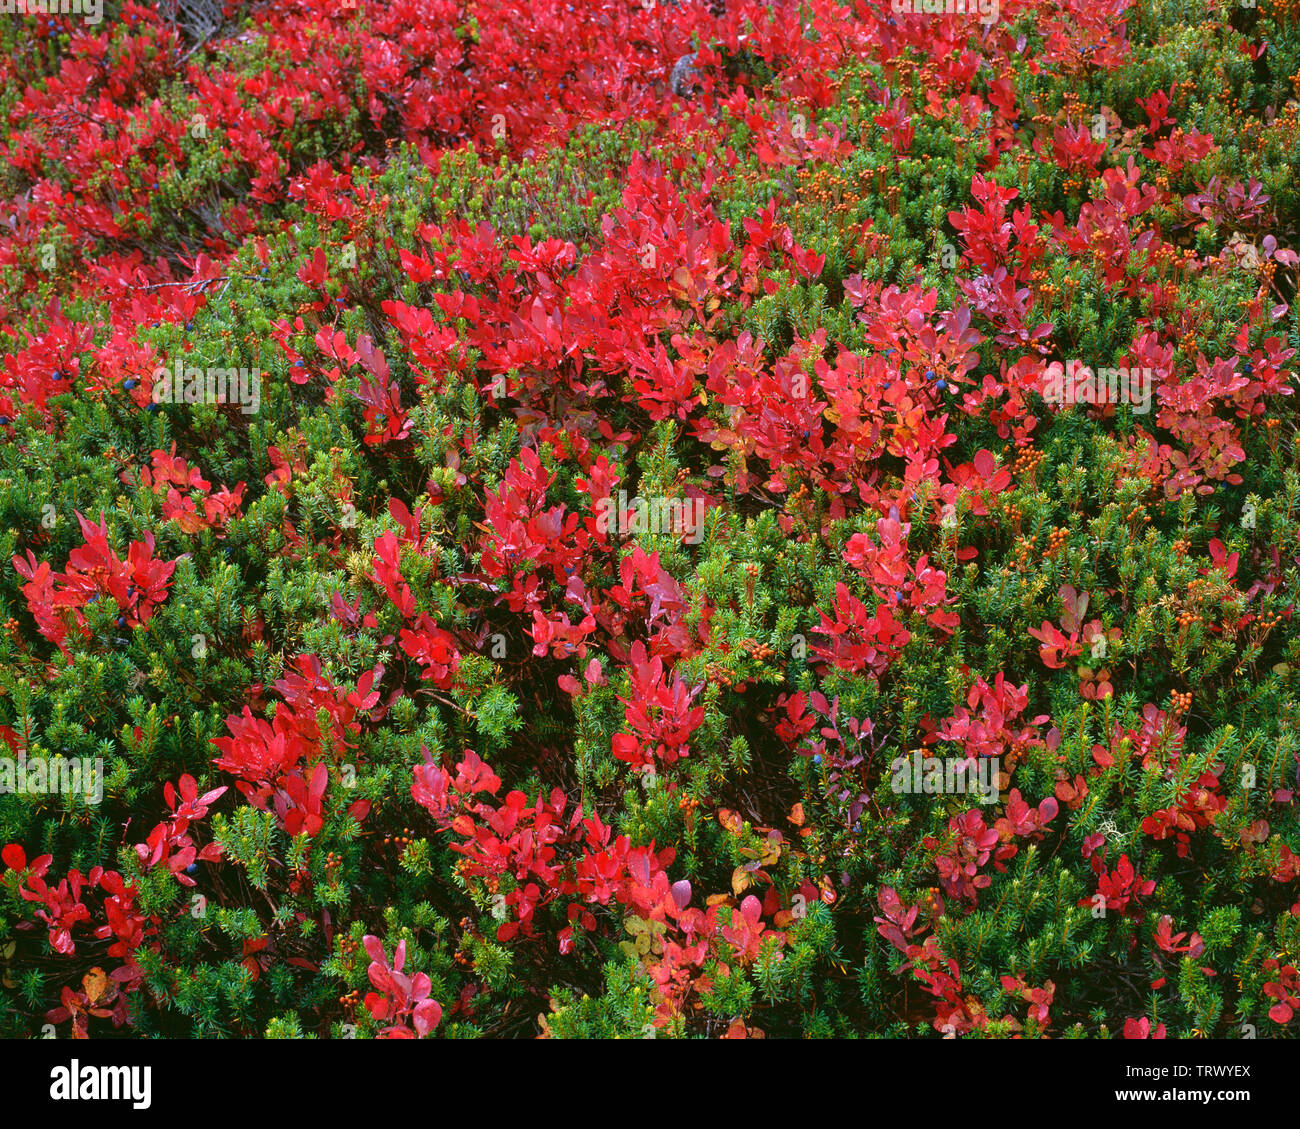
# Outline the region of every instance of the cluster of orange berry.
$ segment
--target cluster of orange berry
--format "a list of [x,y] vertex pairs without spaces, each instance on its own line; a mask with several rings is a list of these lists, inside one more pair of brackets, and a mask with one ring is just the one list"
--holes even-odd
[[886,165],[881,165],[874,168],[862,170],[858,175],[863,192],[871,192],[871,180],[874,179],[875,195],[884,196],[889,169]]
[[357,1007],[360,1002],[360,995],[359,990],[354,989],[343,995],[338,998],[338,1003],[346,1010],[351,1010]]
[[1043,452],[1033,447],[1026,447],[1017,451],[1010,465],[1010,470],[1014,478],[1033,471],[1043,462],[1045,457]]
[[411,844],[411,840],[412,830],[408,827],[403,827],[403,835],[392,835],[384,837],[383,842],[384,846],[395,845],[403,849]]
[[1177,621],[1180,631],[1185,629],[1194,624],[1202,622],[1202,615],[1187,609],[1178,612]]
[[1180,538],[1173,542],[1172,547],[1175,555],[1181,558],[1186,556],[1190,549],[1190,544],[1186,539]]
[[[1300,104],[1291,99],[1268,127],[1269,136],[1267,143],[1270,147],[1283,154],[1292,152],[1300,135]],[[1289,79],[1298,94],[1300,92],[1300,70]]]
[[1065,527],[1054,527],[1049,534],[1047,550],[1044,555],[1048,558],[1055,556],[1065,545],[1069,537],[1069,530]]
[[[1019,182],[1022,190],[1026,189],[1031,168],[1036,165],[1036,160],[1031,150],[1025,146],[1016,150],[1014,156],[1019,178]],[[1022,141],[1025,135],[1021,134]],[[1027,145],[1027,140],[1023,143]]]
[[[458,949],[453,955],[454,962],[459,966],[467,968],[471,966],[472,962],[469,956],[465,953],[463,949]],[[471,923],[469,917],[462,917],[459,922],[458,926],[464,936],[471,933]]]
[[325,869],[328,874],[338,870],[342,865],[343,861],[341,856],[337,855],[334,851],[328,851],[325,862]]
[[1280,613],[1272,612],[1268,612],[1260,615],[1256,623],[1262,634],[1267,634],[1282,621],[1282,617]]
[[1182,715],[1188,713],[1191,707],[1192,695],[1190,691],[1185,692],[1173,691],[1171,694],[1171,713],[1175,716]]
[[798,193],[798,207],[810,206],[818,216],[828,216],[842,226],[846,218],[857,209],[858,197],[851,189],[849,174],[843,171],[829,168],[813,173],[805,167],[796,174],[800,183]]
[[707,677],[724,687],[730,688],[733,684],[733,678],[732,673],[725,668],[721,663],[713,662],[706,665],[706,673]]

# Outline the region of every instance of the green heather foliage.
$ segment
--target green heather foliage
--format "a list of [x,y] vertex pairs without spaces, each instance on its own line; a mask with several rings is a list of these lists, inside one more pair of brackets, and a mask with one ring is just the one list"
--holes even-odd
[[[234,3],[208,39],[131,2],[109,2],[98,26],[74,18],[0,20],[0,332],[0,1037],[1289,1037],[1300,1022],[1300,637],[1300,482],[1296,398],[1300,5],[1110,0],[1003,0],[993,21],[823,0],[707,6],[452,0],[342,5]],[[675,95],[668,75],[692,51],[692,82]]]

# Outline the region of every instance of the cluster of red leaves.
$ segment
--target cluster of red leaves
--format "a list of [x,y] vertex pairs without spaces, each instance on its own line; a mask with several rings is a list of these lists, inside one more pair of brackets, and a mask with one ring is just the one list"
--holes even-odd
[[[127,996],[138,988],[143,975],[134,954],[157,934],[164,918],[156,913],[147,913],[139,906],[139,889],[117,872],[96,865],[86,876],[74,867],[55,886],[44,880],[54,860],[48,853],[30,861],[21,845],[10,843],[0,853],[0,859],[15,880],[14,888],[22,899],[40,906],[34,916],[48,927],[50,948],[67,957],[78,951],[74,930],[85,925],[97,940],[112,940],[105,953],[124,962],[107,975],[97,967],[84,977],[81,991],[64,986],[60,1006],[47,1014],[48,1021],[57,1024],[73,1020],[72,1037],[88,1038],[89,1017],[111,1018],[115,1027],[127,1022]],[[198,848],[189,832],[193,824],[206,816],[211,805],[227,791],[223,786],[199,795],[197,782],[187,774],[179,779],[179,790],[168,781],[163,794],[172,816],[156,825],[143,843],[134,846],[144,873],[160,866],[182,886],[194,887],[195,881],[186,874],[199,862],[217,862],[222,852],[215,842]],[[97,890],[103,899],[96,913],[84,899]],[[156,951],[160,945],[154,940],[150,946]]]
[[1049,796],[1035,808],[1026,803],[1017,789],[1012,789],[1003,814],[989,827],[979,809],[972,809],[949,820],[948,829],[951,838],[944,844],[932,837],[923,838],[922,845],[937,852],[934,860],[942,888],[951,896],[964,899],[974,905],[978,900],[978,891],[991,885],[992,877],[979,871],[991,858],[996,871],[1005,872],[1007,862],[1020,851],[1015,839],[1042,839],[1047,824],[1058,814],[1057,800]]
[[[335,685],[322,674],[319,660],[312,655],[299,655],[286,675],[273,685],[282,697],[271,722],[254,717],[249,706],[225,720],[231,736],[212,739],[220,754],[213,763],[238,777],[236,787],[258,810],[274,809],[281,827],[289,834],[317,835],[323,824],[323,801],[329,778],[327,756],[338,756],[354,744],[348,738],[360,732],[361,722],[378,703],[380,694],[374,687],[384,672],[381,665],[359,677],[355,691]],[[369,801],[359,800],[348,806],[348,813],[360,821],[369,811]],[[320,710],[329,716],[329,729],[323,732],[317,721]]]
[[[243,482],[238,483],[233,491],[223,487],[215,494],[211,494],[211,484],[203,478],[198,469],[189,467],[185,460],[176,455],[176,445],[173,441],[169,453],[156,448],[151,454],[152,468],[139,471],[140,484],[156,493],[166,492],[162,509],[163,520],[175,520],[185,533],[191,534],[212,528],[219,537],[232,518],[239,517],[245,486]],[[130,484],[131,476],[125,470],[121,476],[124,483]],[[195,492],[201,496],[198,503],[192,496]]]
[[[436,764],[426,751],[426,762],[415,768],[411,796],[430,813],[439,829],[457,837],[451,848],[464,857],[457,870],[465,879],[479,879],[501,922],[495,933],[499,942],[534,934],[537,912],[563,898],[566,924],[556,936],[560,954],[574,953],[581,934],[604,929],[593,908],[621,906],[633,930],[654,935],[654,945],[643,953],[643,965],[662,993],[658,1023],[679,1014],[688,992],[709,986],[701,974],[707,958],[718,944],[737,965],[751,965],[769,938],[781,947],[786,938],[762,919],[778,914],[781,904],[773,886],[763,901],[751,894],[736,906],[732,898],[711,898],[707,910],[690,909],[691,883],[670,881],[668,870],[676,853],[670,848],[634,847],[626,835],[615,836],[598,815],[584,816],[579,806],[569,812],[567,799],[559,788],[531,803],[523,792],[512,790],[500,801],[501,779],[471,750],[467,750],[453,773]],[[802,896],[817,895],[809,886]]]
[[[1035,66],[1078,77],[1128,61],[1123,2],[1002,0],[1003,21],[970,44],[956,21],[923,21],[859,3],[852,20],[827,0],[791,7],[741,0],[720,20],[700,6],[486,2],[471,37],[451,0],[327,12],[299,0],[249,13],[268,63],[252,80],[219,57],[193,64],[155,11],[126,2],[133,34],[77,34],[59,73],[20,88],[3,157],[33,187],[9,204],[0,267],[47,289],[30,250],[55,223],[86,266],[77,299],[103,301],[109,314],[96,329],[67,318],[62,290],[36,325],[0,312],[12,348],[0,367],[0,431],[23,409],[57,430],[51,399],[71,389],[145,408],[154,354],[135,327],[188,322],[247,238],[264,266],[274,228],[312,298],[272,327],[294,385],[334,402],[340,380],[355,377],[369,454],[402,456],[416,409],[370,335],[337,330],[338,309],[366,297],[276,214],[288,199],[323,221],[348,223],[368,254],[362,219],[389,216],[393,203],[357,173],[380,162],[344,154],[289,175],[295,133],[361,114],[376,132],[407,141],[432,170],[463,144],[536,156],[589,123],[651,122],[664,158],[637,157],[623,173],[623,195],[585,251],[566,239],[509,236],[459,218],[418,227],[419,247],[397,253],[410,298],[381,308],[422,392],[465,380],[514,407],[524,445],[494,489],[483,488],[477,572],[444,579],[524,618],[535,656],[578,661],[598,647],[631,675],[614,756],[636,767],[671,766],[686,757],[705,713],[676,663],[712,641],[706,600],[688,625],[686,586],[639,546],[625,556],[592,511],[619,486],[612,449],[640,438],[593,417],[617,394],[652,421],[679,420],[689,438],[738,462],[706,469],[740,495],[823,493],[829,520],[868,518],[841,551],[872,595],[839,582],[811,653],[827,666],[880,679],[925,625],[948,637],[960,627],[945,573],[907,545],[915,522],[937,521],[958,562],[978,552],[956,544],[957,510],[984,517],[1013,480],[988,449],[952,466],[953,414],[986,422],[1019,447],[1031,441],[1055,335],[1043,262],[1082,265],[1143,310],[1126,363],[1156,373],[1154,430],[1138,430],[1119,467],[1170,497],[1241,482],[1242,428],[1290,390],[1286,341],[1260,334],[1285,311],[1263,279],[1230,357],[1195,356],[1192,380],[1175,371],[1175,347],[1198,327],[1177,299],[1180,278],[1230,264],[1180,251],[1150,220],[1153,211],[1251,231],[1266,222],[1268,199],[1257,182],[1212,181],[1186,197],[1147,182],[1137,163],[1101,168],[1108,147],[1076,123],[1055,123],[1032,141],[1034,156],[1102,189],[1076,215],[1034,214],[1019,190],[990,175],[1026,123],[1006,62],[1022,49],[1011,27],[1032,8],[1041,34]],[[944,310],[934,288],[843,280],[871,352],[857,356],[819,329],[778,350],[725,315],[823,271],[823,256],[798,244],[777,198],[733,226],[717,206],[716,187],[739,166],[733,131],[772,169],[838,162],[853,151],[834,126],[794,130],[791,109],[832,103],[837,69],[868,57],[889,76],[925,61],[926,104],[868,88],[869,112],[896,156],[910,153],[923,117],[953,116],[980,138],[969,203],[948,215],[962,246],[961,301]],[[531,802],[468,752],[453,775],[431,762],[416,768],[412,794],[456,840],[463,875],[503,900],[499,940],[531,936],[540,910],[565,899],[561,952],[602,926],[593,909],[620,905],[636,920],[658,923],[650,964],[669,1012],[679,1009],[713,951],[750,964],[784,911],[777,892],[692,909],[690,883],[668,879],[673,852],[636,847],[556,790]],[[330,768],[377,705],[382,667],[363,675],[352,692],[323,677],[318,659],[302,654],[275,687],[282,698],[270,722],[254,716],[262,685],[214,743],[241,793],[291,835],[322,830]],[[145,626],[166,595],[175,563],[154,560],[152,535],[117,558],[100,527],[78,516],[85,539],[59,575],[29,552],[13,561],[40,633],[62,650],[92,600],[111,595],[123,627]],[[391,606],[400,622],[387,636],[439,692],[453,688],[466,642],[421,609],[401,557],[435,558],[415,514],[393,499],[388,510],[402,531],[377,537],[370,580],[383,598],[377,608],[333,594],[332,616],[345,631],[376,630]],[[158,225],[152,189],[129,170],[185,179],[193,122],[152,95],[167,81],[189,88],[219,146],[223,177],[243,187],[181,276],[140,254]],[[1057,814],[1057,799],[1031,806],[1015,791],[990,827],[976,809],[950,820],[946,842],[928,841],[944,892],[973,905],[998,869]],[[116,955],[127,959],[157,922],[136,913],[133,889],[100,868],[47,885],[44,855],[21,888],[63,954],[90,913],[82,894],[100,888]],[[966,757],[1022,757],[1048,717],[1024,718],[1029,692],[997,670],[943,721],[924,720],[927,741],[959,741]],[[880,928],[938,1003],[940,1030],[966,1032],[989,1022],[932,936],[915,945],[917,911],[882,890]],[[240,513],[246,484],[217,491],[171,447],[137,475],[185,534],[222,530]],[[392,1036],[425,1035],[441,1017],[426,976],[403,977],[404,944],[393,957],[369,935],[371,1013]],[[175,875],[216,856],[187,833],[224,788],[201,795],[188,775],[138,857]],[[859,766],[825,697],[799,693],[778,701],[777,736],[795,745],[830,717],[804,752],[825,759],[833,786]],[[1173,173],[1215,152],[1214,138],[1176,125],[1168,94],[1139,100],[1148,119],[1129,147]],[[1115,728],[1089,776],[1117,763],[1125,742],[1143,766],[1174,772],[1187,730],[1151,704],[1138,731]],[[1211,826],[1226,804],[1210,771],[1142,828],[1187,856],[1193,831]],[[1031,632],[1052,670],[1116,636],[1084,618],[1090,595],[1063,586],[1060,622]],[[1096,835],[1084,842],[1107,907],[1134,916],[1153,887],[1124,856],[1110,874]],[[723,80],[722,52],[736,56],[743,49],[779,73],[782,102]],[[695,106],[671,105],[664,86],[673,61],[697,42],[702,94]],[[291,499],[308,461],[305,443],[270,451],[265,485]],[[96,978],[64,993],[65,1018],[119,1013],[120,998]],[[574,460],[587,510],[548,499],[557,463]],[[1002,978],[1045,1027],[1055,987]],[[455,488],[471,485],[459,469],[483,435],[443,434]],[[1111,696],[1110,671],[1080,668],[1083,698]],[[1056,797],[1076,809],[1089,791],[1083,774],[1056,782]],[[1294,268],[1298,259],[1268,235],[1259,244],[1266,263]],[[1194,952],[1198,937],[1181,946],[1166,916],[1155,934],[1164,952]],[[999,348],[998,372],[975,377],[978,346]],[[717,161],[690,185],[691,154],[704,143]],[[1231,581],[1238,561],[1212,540],[1209,561]],[[777,518],[787,536],[806,531],[794,505]],[[883,461],[901,465],[901,486],[881,486]],[[582,675],[588,688],[608,680],[595,658]],[[1286,852],[1273,877],[1294,878],[1294,856]],[[939,502],[932,515],[917,502],[922,483]],[[24,871],[27,856],[11,844],[4,862]],[[568,671],[558,685],[576,697],[585,687]],[[306,547],[286,515],[288,552]],[[856,743],[870,728],[851,718],[843,726]],[[333,491],[348,506],[351,487],[340,473]]]
[[1227,808],[1227,799],[1218,793],[1220,765],[1217,772],[1209,771],[1202,773],[1178,799],[1176,803],[1165,809],[1158,810],[1143,819],[1141,825],[1142,831],[1159,841],[1174,837],[1177,843],[1176,851],[1179,858],[1188,858],[1191,846],[1190,833],[1201,828],[1212,826],[1217,815]]
[[389,1025],[381,1029],[381,1038],[422,1038],[438,1025],[442,1016],[441,1004],[430,997],[431,983],[427,974],[423,973],[407,976],[402,973],[406,957],[406,944],[404,940],[398,942],[390,965],[383,944],[373,934],[363,937],[364,948],[371,959],[367,976],[377,991],[367,993],[364,1003],[375,1020]]
[[[917,941],[944,912],[943,900],[936,890],[927,896],[924,920],[919,921],[921,906],[904,904],[894,889],[882,886],[876,899],[883,916],[874,916],[878,933],[908,959],[896,970],[900,973],[909,971],[927,994],[934,998],[936,1014],[932,1025],[947,1038],[985,1029],[993,1019],[975,995],[964,995],[962,975],[957,961],[944,953],[935,935],[926,936],[922,943]],[[1041,988],[1032,988],[1020,977],[1003,976],[1001,982],[1005,992],[1016,995],[1030,1004],[1027,1014],[1043,1030],[1050,1021],[1049,1011],[1056,987],[1050,979]],[[998,1021],[1013,1031],[1022,1031],[1024,1025],[1008,1013]]]
[[131,542],[125,562],[108,545],[108,530],[102,514],[100,525],[94,525],[77,513],[85,544],[71,551],[64,573],[53,573],[48,563],[38,561],[29,549],[26,559],[15,556],[12,562],[19,575],[28,582],[21,588],[40,633],[71,657],[65,642],[71,629],[84,638],[91,633],[82,609],[105,595],[113,600],[119,609],[118,626],[123,628],[147,625],[157,605],[165,600],[176,563],[153,558],[154,538],[149,532],[142,541]]
[[[1122,855],[1113,873],[1106,871],[1104,850],[1101,855],[1091,853],[1091,866],[1098,879],[1098,896],[1105,911],[1117,911],[1127,916],[1141,918],[1143,911],[1137,900],[1154,892],[1156,885],[1154,880],[1141,878],[1126,853]],[[1086,898],[1079,902],[1079,906],[1094,907],[1094,899]]]

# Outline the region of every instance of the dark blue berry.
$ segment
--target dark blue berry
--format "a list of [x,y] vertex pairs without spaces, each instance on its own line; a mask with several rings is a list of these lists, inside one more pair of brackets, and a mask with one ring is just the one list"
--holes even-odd
[[936,386],[937,390],[941,392],[947,390],[947,383],[944,379],[937,380]]
[[819,765],[822,763],[822,759],[820,755],[814,755],[812,759],[815,765]]
[[124,382],[124,388],[129,391],[134,389],[137,385],[137,381],[133,379],[129,379]]
[[126,625],[126,620],[124,616],[119,616],[116,621],[116,625],[120,628],[124,628]]
[[186,869],[187,874],[193,874],[197,872],[198,868],[197,862],[193,862],[187,866]]

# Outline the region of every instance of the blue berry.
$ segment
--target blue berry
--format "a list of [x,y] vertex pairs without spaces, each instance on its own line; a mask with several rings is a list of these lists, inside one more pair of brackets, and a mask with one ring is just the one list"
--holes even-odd
[[126,625],[126,620],[124,616],[119,616],[116,621],[116,625],[120,628],[124,628]]
[[931,380],[935,379],[935,374],[934,370],[926,370],[925,375],[926,380]]
[[937,390],[941,392],[947,390],[947,383],[944,379],[937,380],[936,386]]
[[0,426],[7,426],[10,422],[9,416],[4,415],[0,415]]
[[820,755],[814,755],[812,759],[815,765],[819,765],[822,763],[822,759]]
[[186,869],[187,874],[193,874],[197,872],[198,868],[197,862],[193,862],[187,866]]
[[157,413],[159,409],[159,405],[155,403],[150,403],[147,407],[147,411],[151,413]]
[[137,385],[138,382],[134,379],[129,379],[124,382],[124,388],[129,391],[134,389]]

